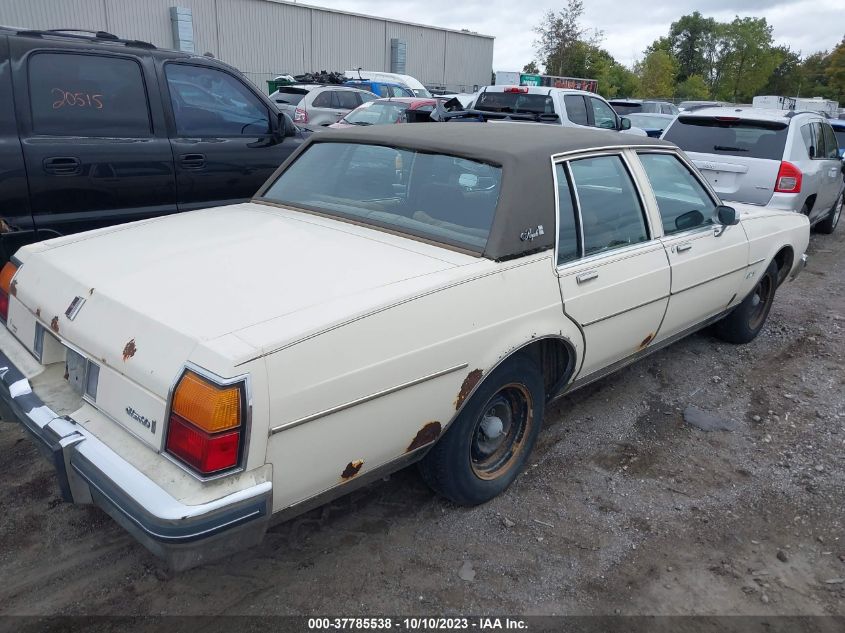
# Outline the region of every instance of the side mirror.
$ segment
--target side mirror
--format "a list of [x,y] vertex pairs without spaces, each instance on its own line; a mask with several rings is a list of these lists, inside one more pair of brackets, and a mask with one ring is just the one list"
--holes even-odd
[[675,219],[675,228],[680,231],[687,230],[700,226],[704,223],[705,219],[703,214],[698,210],[691,210],[679,216]]
[[619,128],[621,130],[627,130],[631,129],[631,120],[626,117],[620,117]]
[[739,223],[739,215],[736,210],[732,207],[724,205],[717,206],[717,216],[719,223],[725,226],[732,226]]

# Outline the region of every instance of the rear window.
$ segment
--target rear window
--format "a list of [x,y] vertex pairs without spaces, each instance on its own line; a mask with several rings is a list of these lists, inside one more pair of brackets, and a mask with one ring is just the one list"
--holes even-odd
[[533,94],[510,92],[485,92],[480,94],[476,101],[474,109],[483,111],[511,113],[544,114],[555,114],[554,105],[551,96],[539,94]]
[[643,105],[640,103],[621,103],[611,102],[612,107],[618,114],[623,116],[634,113],[638,113],[643,112]]
[[664,139],[674,143],[687,152],[693,152],[763,159],[782,160],[788,130],[787,123],[761,121],[739,120],[724,121],[711,117],[681,117],[664,133]]
[[481,252],[486,245],[499,197],[501,168],[493,165],[443,154],[424,153],[393,147],[353,143],[318,142],[313,144],[296,159],[265,192],[264,198],[276,202]]
[[299,103],[309,91],[303,89],[289,88],[279,88],[277,92],[271,97],[275,102],[279,103],[295,105]]

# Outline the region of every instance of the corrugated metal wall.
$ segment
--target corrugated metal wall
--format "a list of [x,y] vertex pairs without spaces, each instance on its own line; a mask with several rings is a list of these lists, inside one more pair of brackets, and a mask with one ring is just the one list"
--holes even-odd
[[193,15],[195,51],[199,53],[209,52],[238,68],[263,89],[264,81],[284,72],[295,74],[315,70],[343,71],[361,66],[368,70],[390,71],[390,39],[398,37],[407,43],[407,72],[426,85],[464,91],[490,82],[494,42],[493,38],[303,6],[277,0],[0,0],[0,24],[42,29],[71,28],[109,31],[121,37],[144,40],[166,49],[174,46],[168,9],[172,6],[191,8]]

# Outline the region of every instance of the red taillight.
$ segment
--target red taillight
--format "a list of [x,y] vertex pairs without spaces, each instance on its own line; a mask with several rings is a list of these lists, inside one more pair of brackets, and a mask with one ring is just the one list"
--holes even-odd
[[308,117],[307,113],[304,109],[300,108],[296,108],[294,115],[294,122],[303,123],[308,123]]
[[12,280],[17,271],[17,266],[11,262],[7,262],[0,271],[0,318],[3,322],[7,321],[9,305],[9,296],[12,290]]
[[725,122],[736,122],[740,120],[740,118],[739,117],[727,116],[716,116],[715,119],[716,121]]
[[515,86],[513,87],[508,87],[504,89],[504,92],[509,93],[527,93],[529,92],[528,87],[521,87]]
[[166,447],[168,452],[179,458],[202,474],[210,474],[237,466],[240,444],[240,431],[222,433],[214,435],[210,435],[198,429],[177,415],[173,413],[170,418]]
[[244,382],[222,385],[191,370],[186,370],[178,382],[172,395],[165,447],[166,451],[203,475],[209,475],[233,469],[238,466],[243,455],[242,444],[244,440],[246,403],[245,394],[246,387]]
[[777,177],[774,191],[780,193],[798,193],[801,191],[802,179],[802,172],[794,165],[786,161],[781,161],[780,168]]

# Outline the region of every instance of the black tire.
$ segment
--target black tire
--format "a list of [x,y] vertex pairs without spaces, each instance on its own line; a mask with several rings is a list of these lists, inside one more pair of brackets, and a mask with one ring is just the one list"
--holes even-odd
[[729,314],[714,325],[713,331],[717,337],[727,342],[738,344],[750,343],[757,336],[764,326],[772,306],[778,283],[778,269],[776,264],[772,261],[750,294]]
[[[426,483],[437,493],[458,504],[471,506],[486,502],[504,491],[522,471],[533,448],[542,425],[545,400],[543,376],[535,363],[525,356],[518,355],[506,361],[485,379],[440,440],[419,463],[419,470]],[[499,431],[497,435],[491,438],[485,431]]]
[[816,231],[823,234],[832,234],[836,227],[839,221],[843,207],[843,200],[845,197],[845,192],[842,192],[825,218],[825,219],[816,224]]

